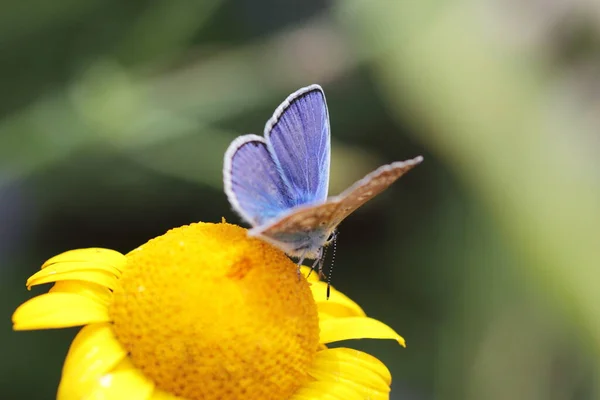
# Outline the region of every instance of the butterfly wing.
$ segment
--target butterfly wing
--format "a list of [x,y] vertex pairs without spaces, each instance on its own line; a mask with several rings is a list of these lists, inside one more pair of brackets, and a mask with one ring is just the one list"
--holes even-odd
[[319,203],[326,200],[328,189],[330,161],[330,132],[328,112],[324,93],[320,85],[312,85],[295,91],[277,108],[265,127],[265,138],[272,156],[292,196],[292,206],[304,204]]
[[409,160],[384,165],[371,172],[351,186],[339,195],[332,198],[330,201],[336,202],[338,206],[330,222],[335,227],[344,219],[354,211],[386,189],[393,183],[411,169],[423,161],[423,157],[419,156]]
[[231,143],[225,154],[224,161],[224,181],[225,191],[231,204],[244,220],[254,226],[260,225],[279,216],[293,206],[291,202],[292,196],[278,169],[268,149],[265,138],[255,135],[245,135],[239,137]]
[[328,113],[324,94],[320,86],[312,85],[294,92],[278,107],[266,125],[264,138],[254,135],[242,136],[232,142],[225,155],[224,172],[225,191],[234,209],[255,228],[249,232],[278,246],[291,255],[306,257],[316,257],[330,234],[341,221],[363,204],[384,190],[407,171],[422,161],[421,157],[380,167],[353,185],[340,195],[327,200],[330,158],[330,134]]
[[[309,257],[317,255],[319,250],[325,243],[331,232],[336,228],[339,223],[355,210],[390,186],[394,182],[415,166],[422,162],[423,157],[417,157],[413,159],[401,162],[396,162],[382,166],[358,181],[340,195],[333,197],[321,204],[295,207],[281,217],[268,224],[254,228],[250,231],[251,235],[259,236],[268,241],[281,246],[281,243],[286,243],[286,252],[291,255],[299,255]],[[293,247],[298,244],[302,244],[302,246]]]

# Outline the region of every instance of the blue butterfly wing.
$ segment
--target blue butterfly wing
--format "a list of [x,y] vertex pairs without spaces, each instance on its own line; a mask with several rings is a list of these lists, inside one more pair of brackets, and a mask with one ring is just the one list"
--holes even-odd
[[265,137],[272,156],[292,197],[292,206],[323,202],[327,199],[329,178],[330,158],[330,132],[328,112],[324,93],[320,85],[312,85],[294,92],[278,107],[272,117],[267,123],[265,129]]
[[247,222],[254,226],[260,225],[279,216],[293,206],[293,196],[289,191],[288,186],[284,181],[281,173],[278,169],[264,138],[256,135],[245,135],[239,137],[231,143],[225,155],[224,166],[224,181],[225,191],[232,206]]

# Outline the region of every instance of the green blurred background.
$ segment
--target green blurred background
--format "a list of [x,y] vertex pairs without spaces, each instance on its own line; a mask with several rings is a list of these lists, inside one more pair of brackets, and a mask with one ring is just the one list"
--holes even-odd
[[391,342],[365,341],[348,343],[377,355],[393,373],[392,399],[554,400],[599,398],[600,294],[600,5],[596,0],[319,1],[201,1],[31,0],[4,2],[0,16],[0,258],[1,321],[0,399],[53,399],[64,357],[76,329],[12,333],[10,315],[19,304],[47,288],[26,292],[25,281],[48,258],[68,249],[97,246],[126,252],[173,227],[197,221],[240,221],[230,208],[222,189],[222,155],[231,140],[241,134],[261,131],[276,106],[291,92],[310,83],[320,83],[327,93],[333,137],[331,194],[336,194],[378,165],[423,154],[426,162],[341,224],[333,283],[363,306],[367,313],[388,323],[408,340],[406,350]]

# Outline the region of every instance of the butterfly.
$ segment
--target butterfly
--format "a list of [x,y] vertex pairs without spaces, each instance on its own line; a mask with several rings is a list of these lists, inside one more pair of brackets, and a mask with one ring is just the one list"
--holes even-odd
[[328,110],[323,90],[317,83],[298,90],[290,95],[279,106],[266,124],[263,137],[252,134],[243,135],[234,140],[227,149],[224,159],[224,186],[227,197],[233,208],[251,227],[248,235],[257,237],[278,247],[290,256],[300,258],[299,265],[307,258],[319,261],[323,254],[323,248],[329,243],[339,224],[355,210],[390,186],[395,181],[423,160],[421,156],[409,160],[383,165],[361,179],[337,196],[328,197],[330,162],[330,130]]

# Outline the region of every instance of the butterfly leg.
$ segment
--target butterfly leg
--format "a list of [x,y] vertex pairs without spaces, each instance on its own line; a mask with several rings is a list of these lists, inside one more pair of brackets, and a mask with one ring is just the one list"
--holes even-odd
[[301,268],[305,259],[305,253],[303,253],[301,257],[300,256],[299,260],[297,264],[297,267],[298,279],[301,279],[302,275],[301,272]]
[[315,269],[317,269],[319,276],[320,280],[322,277],[322,270],[325,257],[325,251],[323,246],[319,250],[317,257],[313,263],[310,270],[308,276],[307,274],[307,278],[310,277],[310,276]]
[[320,257],[318,261],[318,271],[319,279],[322,280],[324,279],[324,275],[323,270],[325,259],[324,255]]
[[307,276],[307,278],[309,277],[316,268],[320,261],[320,255],[319,258],[315,259]]

